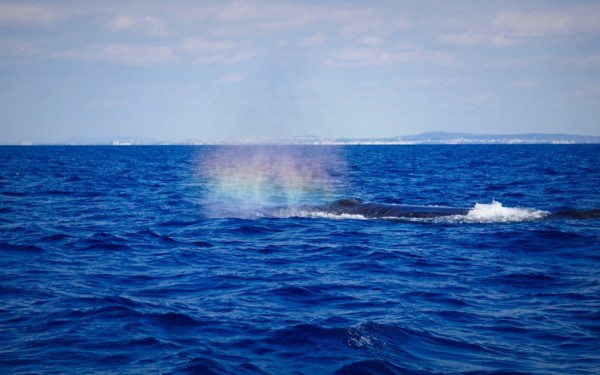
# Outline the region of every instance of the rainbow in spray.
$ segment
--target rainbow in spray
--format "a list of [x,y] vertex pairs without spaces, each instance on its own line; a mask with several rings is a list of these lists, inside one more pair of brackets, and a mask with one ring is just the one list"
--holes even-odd
[[343,158],[339,157],[336,148],[320,147],[284,146],[232,146],[228,147],[217,147],[201,161],[201,169],[208,183],[206,208],[209,216],[231,216],[234,212],[236,217],[255,216],[256,212],[264,207],[280,205],[294,205],[331,200],[343,184],[342,179],[346,166]]

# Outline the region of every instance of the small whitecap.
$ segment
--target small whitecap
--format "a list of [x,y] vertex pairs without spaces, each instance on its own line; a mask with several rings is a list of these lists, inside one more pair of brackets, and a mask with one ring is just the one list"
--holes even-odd
[[528,208],[509,207],[505,207],[499,202],[494,200],[489,204],[477,203],[464,217],[465,221],[472,222],[518,222],[535,220],[543,218],[549,214],[549,212],[545,211]]

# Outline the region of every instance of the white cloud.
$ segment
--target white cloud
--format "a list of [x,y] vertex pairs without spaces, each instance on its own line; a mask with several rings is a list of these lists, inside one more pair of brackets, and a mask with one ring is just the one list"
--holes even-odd
[[161,47],[141,45],[121,44],[108,44],[104,49],[106,53],[107,61],[129,65],[149,65],[167,63],[174,61],[174,56],[172,50],[168,47]]
[[441,78],[425,77],[420,78],[412,78],[404,82],[401,82],[401,85],[406,85],[417,88],[446,88],[455,86],[459,84],[459,80],[455,78]]
[[568,65],[574,66],[580,68],[600,68],[600,53],[584,56],[575,56],[567,57],[563,59]]
[[394,8],[390,11],[390,7],[376,3],[371,3],[364,5],[359,3],[350,5],[315,3],[311,4],[289,1],[266,0],[258,2],[246,2],[238,1],[223,3],[213,10],[214,14],[212,20],[217,24],[212,34],[224,36],[268,35],[274,32],[281,32],[312,28],[321,31],[326,30],[347,38],[355,38],[362,35],[377,34],[384,35],[399,29],[405,29],[411,25],[407,17],[401,14]]
[[71,50],[54,53],[53,57],[57,58],[93,62],[121,65],[136,66],[140,66],[164,64],[176,62],[177,59],[171,48],[165,47],[129,44],[106,44],[102,45],[95,45],[88,49],[82,50]]
[[504,34],[498,34],[476,33],[465,32],[461,33],[450,33],[438,34],[437,39],[438,43],[448,46],[465,47],[491,46],[494,47],[510,47],[517,43],[513,40],[506,38]]
[[327,61],[328,65],[374,66],[380,66],[401,64],[430,63],[445,65],[451,64],[456,57],[452,54],[418,48],[411,50],[389,50],[378,48],[370,48],[364,47],[362,48],[346,48],[338,51],[333,58]]
[[236,1],[224,4],[216,14],[219,21],[226,26],[222,29],[222,34],[235,34],[251,32],[280,31],[302,28],[312,24],[322,19],[325,13],[322,12],[323,6],[293,3],[294,2],[276,1],[248,2]]
[[466,95],[460,98],[460,101],[467,104],[477,105],[481,105],[489,102],[492,98],[489,94],[479,92]]
[[2,38],[0,41],[0,56],[21,56],[32,55],[35,51],[34,45],[30,42],[12,38]]
[[362,45],[369,46],[379,46],[384,44],[384,40],[382,37],[376,36],[364,36],[358,40],[358,43]]
[[[395,1],[355,2],[341,4],[287,0],[200,2],[177,1],[169,4],[158,1],[145,2],[143,8],[136,2],[123,4],[110,0],[100,3],[80,5],[75,2],[68,9],[61,1],[30,3],[10,3],[0,0],[0,24],[48,25],[68,17],[76,21],[62,24],[49,30],[60,32],[47,35],[45,40],[33,39],[39,36],[24,35],[20,43],[0,45],[0,53],[36,57],[73,56],[90,61],[121,61],[135,64],[181,62],[200,64],[234,64],[257,58],[286,58],[285,63],[293,60],[306,62],[325,61],[331,65],[376,66],[425,62],[446,65],[454,61],[456,52],[446,48],[436,49],[432,47],[474,47],[468,52],[476,59],[481,58],[481,67],[495,63],[483,55],[481,47],[509,47],[524,43],[523,37],[572,33],[588,33],[588,41],[600,28],[600,5],[564,7],[549,6],[533,12],[531,6],[502,11],[503,5],[486,9],[482,6],[463,14],[449,12],[452,6],[434,7],[428,6],[412,7]],[[572,65],[597,66],[597,57],[591,56],[587,58],[572,58]],[[112,44],[111,51],[97,47],[116,37],[121,44]],[[518,56],[522,61],[531,61],[533,51]],[[157,41],[150,37],[179,35],[180,41],[164,37]],[[137,45],[140,57],[128,56]],[[565,63],[567,56],[555,61]],[[311,49],[292,50],[298,46]],[[56,54],[53,50],[69,51]]]
[[0,24],[11,25],[48,25],[53,24],[63,19],[66,16],[56,8],[35,4],[10,3],[2,2],[0,5]]
[[396,8],[382,7],[372,5],[369,6],[332,7],[328,12],[328,21],[339,25],[341,31],[341,35],[348,37],[352,37],[371,34],[385,35],[394,31],[407,29],[412,26],[412,22]]
[[506,33],[507,35],[519,37],[541,37],[559,35],[566,35],[584,33],[600,33],[600,6],[596,5],[575,7],[558,9],[538,10],[534,12],[524,12],[511,10],[501,12],[494,18],[493,23],[494,27]]
[[232,50],[236,47],[236,43],[231,40],[227,39],[217,40],[212,40],[200,38],[190,37],[192,38],[186,38],[180,45],[181,49],[188,53],[201,55]]
[[464,32],[466,33],[454,34],[455,33],[449,34],[447,33],[438,35],[437,40],[440,43],[444,45],[457,46],[478,46],[487,43],[489,39],[488,35],[480,33],[468,33]]
[[229,53],[217,53],[205,54],[199,55],[193,58],[192,62],[196,65],[213,64],[225,64],[225,65],[241,63],[241,62],[252,59],[256,56],[257,52],[253,50],[244,50],[240,51],[233,51]]
[[218,15],[220,19],[228,21],[236,21],[261,18],[265,17],[265,15],[273,11],[273,7],[268,5],[265,3],[252,4],[251,2],[234,1],[227,4],[225,3],[223,7],[219,10]]
[[509,47],[513,46],[517,44],[517,41],[514,39],[507,38],[505,34],[503,33],[497,33],[499,34],[495,34],[492,38],[492,42],[491,44],[495,47]]
[[185,39],[178,48],[183,52],[191,56],[194,64],[232,64],[241,62],[250,59],[256,55],[256,51],[242,46],[230,39],[206,39],[193,37]]
[[299,45],[303,47],[316,47],[320,46],[326,42],[327,38],[324,33],[317,33],[300,41]]
[[600,95],[600,84],[589,84],[578,88],[573,91],[572,94],[573,95],[577,97],[599,97]]
[[114,17],[108,22],[106,26],[109,31],[118,32],[127,31],[156,36],[161,36],[168,35],[169,33],[165,22],[158,18],[150,16],[138,15],[122,14]]
[[219,84],[224,85],[228,85],[235,84],[241,82],[246,78],[243,74],[238,72],[233,72],[235,73],[230,73],[222,76],[217,79],[216,83]]
[[537,82],[533,80],[529,79],[519,79],[521,80],[516,80],[512,81],[509,83],[509,87],[515,89],[528,89],[537,86]]

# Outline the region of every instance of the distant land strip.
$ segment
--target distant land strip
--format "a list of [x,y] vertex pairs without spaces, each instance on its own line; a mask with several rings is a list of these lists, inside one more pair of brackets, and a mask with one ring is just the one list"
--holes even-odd
[[[119,146],[142,145],[417,145],[421,144],[444,145],[478,144],[600,144],[600,136],[561,134],[529,133],[517,134],[484,134],[437,132],[428,132],[416,135],[374,138],[333,138],[314,136],[280,137],[272,137],[201,139],[189,139],[177,142],[169,141],[160,141],[145,137],[89,137],[75,138],[57,143],[41,143],[38,145],[108,145]],[[25,141],[20,144],[24,146],[34,145],[33,142]]]

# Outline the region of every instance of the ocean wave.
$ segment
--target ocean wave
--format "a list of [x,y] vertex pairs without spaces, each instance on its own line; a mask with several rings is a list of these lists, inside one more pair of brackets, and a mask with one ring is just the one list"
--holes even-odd
[[[338,184],[336,175],[329,173],[334,191],[305,189],[297,199],[269,199],[245,205],[234,196],[214,195],[213,184],[230,176],[215,168],[212,181],[201,169],[216,148],[196,147],[70,147],[0,148],[3,165],[0,195],[0,373],[105,373],[342,374],[593,374],[599,369],[599,220],[598,168],[600,153],[597,147],[368,147],[358,146],[339,149],[349,168],[339,172],[348,184]],[[284,168],[274,166],[271,175],[284,176]],[[271,182],[266,180],[259,186],[268,190]],[[219,215],[209,216],[208,207]]]
[[400,366],[392,363],[388,360],[384,359],[364,359],[344,365],[335,372],[336,375],[358,375],[362,374],[377,375],[425,375],[432,374],[431,372],[414,370],[404,366]]
[[10,243],[6,243],[0,242],[0,250],[5,251],[19,252],[26,253],[39,253],[44,252],[44,249],[39,246],[35,245],[23,245]]

